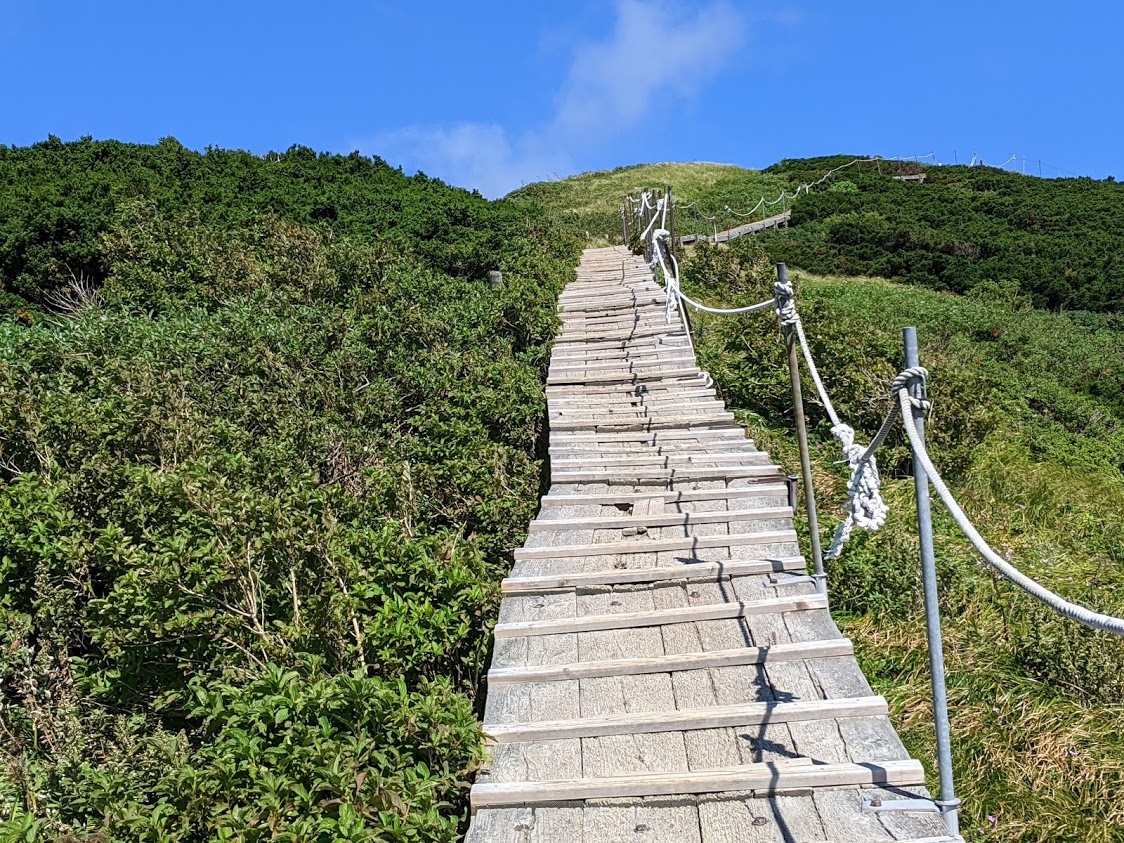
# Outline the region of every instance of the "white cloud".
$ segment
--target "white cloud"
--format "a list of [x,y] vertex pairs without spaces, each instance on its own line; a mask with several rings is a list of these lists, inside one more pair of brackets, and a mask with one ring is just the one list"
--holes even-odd
[[712,3],[688,17],[678,4],[655,0],[618,0],[616,27],[606,41],[583,45],[577,51],[558,100],[555,127],[571,139],[593,132],[618,133],[636,126],[671,99],[689,97],[692,91],[719,71],[744,38],[744,20],[725,2]]
[[474,188],[489,197],[501,196],[524,183],[547,179],[568,169],[568,157],[553,144],[538,144],[532,134],[526,134],[513,143],[507,130],[500,125],[466,123],[444,128],[411,127],[380,134],[360,146],[364,151],[378,155],[390,163],[402,165],[407,171],[420,170],[431,176],[456,185]]
[[448,182],[477,189],[490,198],[502,195],[523,183],[550,178],[572,171],[572,156],[638,127],[647,119],[686,97],[717,74],[744,39],[746,21],[725,0],[717,0],[691,14],[675,0],[617,0],[615,25],[606,39],[579,45],[555,101],[556,113],[546,126],[514,135],[501,125],[468,123],[447,127],[409,127],[379,134],[359,147],[409,170],[418,169]]

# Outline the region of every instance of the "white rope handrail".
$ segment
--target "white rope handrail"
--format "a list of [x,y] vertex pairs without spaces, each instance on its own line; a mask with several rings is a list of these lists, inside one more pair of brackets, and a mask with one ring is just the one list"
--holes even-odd
[[680,290],[678,290],[678,297],[686,304],[698,311],[714,314],[725,315],[733,315],[751,313],[767,309],[775,305],[775,299],[770,299],[751,305],[743,307],[726,309],[710,307],[696,302]]
[[[815,362],[795,303],[793,285],[785,278],[774,283],[774,298],[741,308],[713,308],[695,301],[680,290],[679,267],[676,258],[667,248],[671,233],[662,226],[652,231],[652,224],[658,219],[666,220],[668,204],[663,197],[654,206],[648,206],[646,191],[643,204],[656,211],[643,236],[653,248],[652,266],[660,268],[664,282],[667,321],[671,322],[683,304],[713,314],[729,315],[762,311],[772,306],[781,325],[793,331],[821,402],[832,423],[831,433],[840,443],[851,470],[848,488],[850,511],[847,517],[837,528],[826,558],[836,558],[854,528],[876,530],[885,523],[888,510],[880,494],[880,481],[874,454],[884,442],[899,415],[916,459],[927,473],[929,481],[952,516],[957,526],[984,560],[1003,577],[1057,613],[1092,628],[1124,637],[1124,619],[1098,612],[1067,600],[1021,572],[992,549],[976,529],[952,495],[928,453],[913,417],[913,409],[929,409],[929,400],[909,395],[909,383],[917,378],[925,385],[929,373],[921,366],[906,368],[892,382],[890,392],[894,400],[878,431],[866,448],[854,442],[854,430],[842,422],[831,400]],[[801,185],[796,195],[823,181],[831,174],[861,161],[893,159],[858,159],[831,171],[812,185]],[[695,345],[684,313],[682,324],[692,353]],[[709,385],[710,375],[703,373]]]
[[1059,614],[1093,628],[1124,637],[1124,619],[1097,612],[1066,600],[1021,572],[993,550],[974,527],[947,487],[930,457],[913,420],[908,390],[903,387],[897,391],[898,409],[902,416],[904,428],[915,455],[927,473],[929,481],[952,516],[957,526],[969,540],[977,552],[1002,576]]

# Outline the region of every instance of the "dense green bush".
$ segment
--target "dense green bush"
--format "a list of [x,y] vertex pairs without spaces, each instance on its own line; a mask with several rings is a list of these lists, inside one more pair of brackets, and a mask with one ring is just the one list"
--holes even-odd
[[[1011,285],[1028,296],[1036,307],[1118,312],[1124,304],[1124,185],[1086,178],[1046,180],[988,167],[924,167],[912,164],[869,161],[846,169],[795,203],[790,228],[770,232],[762,238],[773,258],[816,273],[877,276],[961,293],[991,285]],[[855,159],[847,156],[782,161],[765,172],[789,177],[794,185],[820,179],[826,172]],[[894,174],[924,170],[925,183],[897,181]]]
[[369,238],[374,232],[395,245],[421,255],[433,269],[458,277],[479,278],[493,268],[505,242],[520,232],[520,213],[508,204],[487,202],[478,194],[450,188],[424,176],[409,178],[377,158],[320,154],[299,146],[260,158],[245,152],[210,148],[202,154],[187,149],[170,137],[153,146],[85,139],[67,144],[55,138],[28,148],[0,147],[0,293],[16,294],[37,305],[49,291],[66,286],[75,276],[103,281],[108,272],[101,240],[124,205],[139,199],[172,218],[187,212],[221,230],[251,226],[265,213],[302,226],[320,226],[338,236]]
[[[576,261],[576,247],[530,204],[497,203],[357,157],[315,156],[297,149],[275,159],[214,151],[199,156],[166,142],[157,147],[53,143],[0,153],[0,184],[20,184],[32,207],[11,217],[2,255],[18,289],[61,314],[0,319],[0,820],[11,839],[213,840],[456,840],[465,826],[468,779],[483,755],[476,707],[501,578],[536,506],[545,404],[541,384],[555,322],[554,300]],[[103,198],[73,232],[27,225],[54,197],[67,214],[75,196]],[[47,297],[55,268],[64,263],[93,281],[83,292]],[[493,288],[482,275],[487,268],[502,268],[505,285]]]

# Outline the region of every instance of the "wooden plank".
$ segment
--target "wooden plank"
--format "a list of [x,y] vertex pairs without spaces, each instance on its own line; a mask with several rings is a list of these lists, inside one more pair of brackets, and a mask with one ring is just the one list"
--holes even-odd
[[608,431],[597,433],[571,432],[551,430],[551,441],[561,445],[573,443],[600,443],[645,442],[654,446],[669,442],[700,439],[712,442],[753,442],[745,436],[745,429],[737,425],[730,425],[724,428],[690,428],[662,430],[647,432],[616,432]]
[[644,381],[651,381],[681,379],[701,380],[702,371],[695,366],[685,367],[681,366],[677,367],[668,366],[621,374],[596,374],[570,373],[548,374],[547,381],[548,385],[571,384],[583,385],[594,384],[634,383]]
[[[678,387],[673,390],[652,390],[637,392],[632,389],[619,390],[606,393],[596,400],[612,404],[616,404],[640,400],[660,404],[683,401],[687,399],[704,399],[717,400],[714,389],[700,387],[684,388]],[[560,387],[558,392],[547,391],[548,404],[564,407],[581,406],[590,402],[591,395],[585,390],[566,392],[566,387]]]
[[624,505],[640,500],[659,498],[667,505],[704,501],[729,501],[765,497],[787,497],[787,485],[761,482],[749,486],[719,489],[696,489],[639,491],[624,489],[593,493],[569,493],[552,491],[540,500],[541,506],[546,507],[590,505]]
[[821,595],[810,595],[805,597],[780,597],[755,601],[740,601],[695,605],[686,607],[653,611],[580,616],[571,618],[506,623],[496,624],[493,635],[498,639],[514,637],[538,636],[597,630],[622,629],[742,617],[753,615],[827,608],[827,598]]
[[744,466],[680,467],[643,469],[623,467],[617,468],[607,467],[603,470],[575,471],[552,470],[550,476],[552,485],[563,484],[606,483],[629,485],[699,481],[727,481],[735,479],[753,480],[762,482],[779,480],[782,476],[780,467],[774,464]]
[[569,453],[563,452],[552,456],[552,465],[558,467],[582,466],[587,467],[646,465],[661,468],[673,467],[677,465],[687,466],[702,463],[731,462],[768,463],[769,457],[767,453],[751,449],[734,452],[698,451],[655,453],[646,453],[617,455],[612,452],[606,455],[598,456],[587,452]]
[[655,657],[595,661],[533,667],[493,668],[488,673],[489,684],[542,683],[608,676],[619,676],[703,669],[731,666],[853,655],[853,647],[849,639],[841,638],[831,640],[793,644],[780,644],[764,647],[748,647],[726,650]]
[[566,720],[508,724],[483,724],[487,738],[497,743],[512,743],[631,734],[712,729],[729,727],[865,716],[886,716],[888,712],[886,700],[880,696],[789,702],[748,703],[736,705],[639,713],[632,712]]
[[473,807],[488,807],[547,804],[584,800],[709,793],[752,790],[758,796],[804,789],[859,787],[878,785],[909,787],[924,783],[924,770],[919,762],[911,760],[848,764],[803,765],[768,762],[732,768],[685,773],[624,776],[605,778],[528,783],[524,782],[476,784],[472,789],[470,798]]
[[595,431],[604,433],[623,432],[652,432],[670,428],[680,429],[684,428],[699,429],[711,428],[716,429],[727,429],[735,419],[731,414],[715,415],[708,417],[704,416],[688,417],[662,417],[656,416],[638,417],[634,420],[613,419],[567,420],[552,423],[552,428],[573,431]]
[[611,420],[644,417],[656,418],[663,414],[676,414],[692,418],[712,418],[719,417],[731,421],[734,415],[727,412],[722,402],[710,401],[673,400],[650,402],[634,399],[627,402],[599,402],[597,406],[573,406],[565,407],[555,406],[550,409],[548,415],[552,427],[560,421],[582,420],[595,422],[599,419],[607,418]]
[[793,514],[791,508],[785,506],[740,510],[723,510],[700,512],[675,512],[644,516],[622,515],[618,517],[598,518],[577,518],[557,520],[537,519],[531,522],[529,532],[575,529],[610,529],[639,527],[689,527],[700,524],[730,524],[744,521],[791,518]]
[[565,558],[659,552],[791,542],[797,541],[796,530],[779,530],[749,533],[664,539],[651,539],[629,542],[607,542],[598,544],[553,546],[515,549],[514,560]]
[[795,556],[769,560],[731,560],[720,562],[697,562],[647,568],[619,568],[564,574],[504,578],[501,583],[501,591],[506,595],[538,593],[576,588],[609,585],[635,584],[680,579],[716,579],[740,575],[804,572],[806,563],[803,557]]

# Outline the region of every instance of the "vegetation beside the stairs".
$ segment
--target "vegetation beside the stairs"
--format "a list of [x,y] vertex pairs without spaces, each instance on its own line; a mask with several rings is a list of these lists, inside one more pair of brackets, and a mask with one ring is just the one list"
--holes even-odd
[[[790,229],[770,233],[763,241],[773,257],[816,273],[882,277],[962,294],[975,289],[1011,291],[1027,297],[1038,308],[1119,312],[1124,308],[1124,184],[1083,178],[1048,180],[990,167],[948,167],[866,162],[839,172],[822,186],[795,202]],[[794,184],[814,181],[831,169],[855,160],[851,155],[783,161],[764,172],[787,177]],[[923,172],[924,183],[895,180],[891,172]]]
[[[576,265],[578,242],[557,232],[532,200],[493,203],[422,176],[411,178],[375,159],[321,155],[299,148],[261,158],[234,151],[189,152],[170,140],[151,147],[51,140],[32,148],[0,151],[0,438],[0,840],[178,841],[458,840],[466,825],[468,779],[483,755],[477,712],[501,579],[536,507],[545,406],[541,385],[555,324],[554,299]],[[503,286],[489,284],[489,270],[503,270]]]

